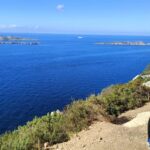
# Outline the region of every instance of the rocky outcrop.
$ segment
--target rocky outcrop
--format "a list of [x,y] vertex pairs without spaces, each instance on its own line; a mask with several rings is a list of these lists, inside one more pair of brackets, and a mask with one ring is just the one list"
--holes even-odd
[[37,41],[32,39],[19,37],[11,36],[0,36],[0,45],[8,44],[7,45],[9,44],[10,45],[37,45],[40,43]]
[[38,42],[31,42],[33,41],[29,42],[25,42],[17,41],[12,41],[8,42],[2,41],[4,42],[0,42],[0,45],[38,45],[40,43]]
[[143,86],[145,86],[150,88],[150,81],[143,83]]
[[130,127],[128,128],[134,127],[138,127],[143,125],[147,125],[148,121],[150,117],[150,111],[146,112],[143,112],[138,114],[135,118],[128,122],[123,125],[126,127]]
[[127,41],[123,42],[98,42],[95,44],[102,45],[121,45],[126,46],[124,45],[131,46],[150,46],[150,43],[146,43],[142,41],[136,41],[134,42]]
[[0,41],[8,41],[12,40],[10,41],[15,40],[30,40],[32,39],[19,37],[13,36],[0,36]]

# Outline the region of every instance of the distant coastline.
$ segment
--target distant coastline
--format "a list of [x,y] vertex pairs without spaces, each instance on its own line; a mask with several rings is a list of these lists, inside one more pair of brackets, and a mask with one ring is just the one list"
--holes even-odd
[[19,37],[11,36],[0,36],[0,45],[4,45],[5,43],[5,45],[9,44],[10,45],[37,45],[40,43],[33,39]]
[[122,42],[98,42],[95,44],[100,45],[120,45],[127,46],[125,45],[130,46],[150,46],[150,43],[148,43],[141,41],[137,41],[133,42],[129,41],[124,41]]
[[18,37],[12,36],[0,36],[0,41],[8,41],[12,40],[10,41],[15,40],[22,40],[20,41],[27,40],[31,40],[33,39],[25,38]]

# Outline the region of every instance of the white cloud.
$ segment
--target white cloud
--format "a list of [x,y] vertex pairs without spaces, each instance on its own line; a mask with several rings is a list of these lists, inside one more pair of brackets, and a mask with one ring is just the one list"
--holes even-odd
[[38,25],[37,25],[33,28],[36,30],[37,30],[41,27]]
[[17,28],[17,25],[13,24],[7,25],[1,24],[0,27],[0,29],[6,29]]
[[16,24],[12,24],[7,27],[11,28],[16,28],[18,26]]
[[64,5],[62,4],[58,4],[56,7],[57,10],[59,11],[63,11],[64,9]]

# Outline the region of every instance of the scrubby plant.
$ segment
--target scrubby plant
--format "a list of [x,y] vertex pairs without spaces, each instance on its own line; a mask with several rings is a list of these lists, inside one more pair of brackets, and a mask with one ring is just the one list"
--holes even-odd
[[0,148],[1,150],[5,150],[9,149],[14,150],[30,150],[39,149],[37,148],[43,146],[43,143],[47,141],[48,142],[51,144],[53,144],[63,142],[68,140],[69,138],[69,137],[64,128],[62,124],[63,124],[63,117],[61,114],[55,113],[53,115],[49,114],[40,118],[36,118],[32,121],[27,123],[27,125],[20,127],[15,131],[11,133],[7,133],[5,134],[0,137],[0,144],[1,142]]
[[101,108],[101,106],[93,102],[96,101],[96,96],[90,96],[87,100],[83,100],[75,101],[70,105],[67,106],[64,112],[65,120],[67,123],[66,125],[69,132],[78,132],[82,130],[83,129],[87,128],[92,122],[96,120],[100,120],[98,116],[100,116],[100,114],[102,118],[100,119],[104,119],[109,120],[109,116]]
[[112,86],[108,88],[103,91],[102,92],[99,96],[99,103],[101,103],[101,104],[110,115],[114,115],[117,116],[121,114],[121,113],[130,109],[135,109],[133,108],[141,107],[144,103],[149,101],[150,88],[149,90],[147,87],[142,86],[143,82],[143,80],[141,77],[137,78],[137,79],[126,84],[121,84]]

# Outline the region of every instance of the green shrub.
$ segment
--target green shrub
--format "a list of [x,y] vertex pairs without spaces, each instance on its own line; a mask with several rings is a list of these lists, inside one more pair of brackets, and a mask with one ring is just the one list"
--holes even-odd
[[114,115],[117,116],[121,114],[121,113],[130,109],[135,109],[133,108],[141,107],[144,103],[149,101],[149,99],[150,89],[147,88],[142,86],[143,81],[142,78],[139,78],[135,80],[130,82],[127,84],[123,84],[112,86],[104,90],[99,97],[99,102],[105,109],[110,115]]
[[37,144],[40,143],[40,148],[42,144],[43,145],[44,142],[48,142],[51,144],[53,144],[63,142],[68,140],[69,138],[69,137],[62,125],[63,121],[63,116],[60,114],[54,113],[54,115],[47,114],[47,115],[41,118],[36,118],[32,121],[27,123],[27,125],[17,128],[19,129],[11,133],[4,134],[0,139],[1,146],[0,147],[1,150],[9,149],[16,150],[28,150],[37,149],[39,145]]

